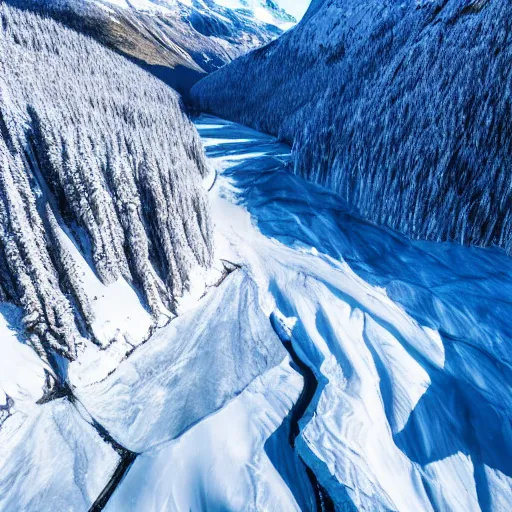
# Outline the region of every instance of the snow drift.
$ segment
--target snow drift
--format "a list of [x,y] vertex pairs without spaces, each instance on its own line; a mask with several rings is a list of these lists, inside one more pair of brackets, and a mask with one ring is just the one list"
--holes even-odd
[[349,0],[314,1],[301,23],[278,40],[241,58],[204,79],[193,88],[193,98],[200,108],[273,134],[293,143],[295,172],[338,193],[369,220],[398,229],[415,238],[435,240],[455,240],[463,244],[496,245],[512,253],[512,176],[510,162],[512,131],[510,120],[512,47],[510,41],[512,19],[508,3],[497,0],[413,0],[388,2]]

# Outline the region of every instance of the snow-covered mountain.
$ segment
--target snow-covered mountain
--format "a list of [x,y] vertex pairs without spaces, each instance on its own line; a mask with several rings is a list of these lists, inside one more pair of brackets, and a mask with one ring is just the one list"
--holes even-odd
[[241,58],[201,81],[193,90],[198,107],[276,135],[294,144],[294,171],[305,177],[336,191],[368,219],[400,230],[415,238],[455,241],[486,246],[497,245],[512,253],[512,177],[510,159],[512,140],[510,113],[512,68],[509,64],[512,53],[508,40],[512,13],[507,2],[496,0],[409,0],[403,1],[315,0],[301,23],[278,40]]
[[[424,237],[444,238],[441,227],[451,225],[459,241],[508,246],[510,178],[507,174],[509,67],[494,69],[507,49],[508,27],[504,13],[493,0],[456,4],[450,0],[412,3],[315,0],[303,23],[278,40],[216,73],[196,87],[197,103],[235,115],[295,142],[295,148],[251,128],[204,114],[190,121],[179,95],[140,66],[179,70],[178,62],[195,63],[197,55],[179,45],[211,42],[232,50],[230,38],[247,34],[248,20],[285,16],[272,2],[128,0],[0,0],[0,512],[183,512],[446,512],[507,512],[512,509],[512,259],[502,249],[418,240],[364,219],[352,209],[356,204],[368,218],[385,211],[383,222]],[[474,57],[463,66],[452,46]],[[290,173],[294,160],[297,171],[334,191]],[[469,73],[486,70],[479,83]],[[489,239],[473,238],[479,226]],[[433,80],[426,84],[426,57]],[[367,55],[375,41],[381,53]],[[430,140],[429,120],[438,130]],[[489,213],[483,225],[478,207]]]
[[197,132],[185,114],[178,94],[146,71],[93,40],[53,20],[3,2],[0,6],[0,463],[0,511],[70,510],[87,511],[119,468],[133,456],[113,439],[74,398],[74,387],[103,379],[136,347],[149,338],[154,329],[174,319],[189,297],[203,294],[212,260],[212,226],[203,181],[209,170]]
[[254,20],[279,27],[285,27],[289,28],[289,24],[295,20],[271,0],[159,0],[88,0],[100,4],[109,4],[132,10],[162,14],[170,14],[177,7],[192,7],[197,10],[219,7],[223,7],[240,12],[245,10],[245,14],[252,16]]
[[128,57],[185,95],[195,81],[239,56],[274,39],[294,24],[295,20],[271,0],[8,0],[19,7],[34,9],[54,17],[74,29],[88,34],[107,46]]

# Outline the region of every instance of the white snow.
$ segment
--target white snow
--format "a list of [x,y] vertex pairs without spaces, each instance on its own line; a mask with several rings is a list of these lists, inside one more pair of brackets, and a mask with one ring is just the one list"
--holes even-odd
[[92,426],[84,420],[75,407],[66,399],[59,399],[38,407],[27,417],[20,413],[13,415],[5,422],[0,430],[0,511],[13,511],[36,512],[50,510],[76,512],[88,510],[109,480],[119,460],[117,453],[104,442]]
[[282,363],[256,379],[236,398],[218,412],[205,419],[177,439],[140,456],[109,502],[106,511],[142,510],[148,512],[198,510],[242,510],[247,511],[280,510],[287,511],[300,510],[292,494],[266,454],[265,445],[268,438],[277,430],[298,397],[302,386],[302,380],[285,359]]
[[26,411],[32,408],[35,402],[42,397],[45,383],[45,369],[51,373],[50,368],[42,362],[32,348],[23,343],[22,333],[23,329],[21,323],[22,313],[20,309],[10,304],[0,302],[0,406],[5,405],[8,395],[14,402],[13,411]]
[[258,285],[260,305],[267,315],[274,311],[287,320],[296,353],[324,379],[314,403],[301,423],[302,433],[297,442],[299,452],[317,471],[318,478],[338,502],[349,502],[359,510],[505,510],[501,504],[512,501],[512,478],[510,436],[505,425],[512,412],[511,382],[505,369],[511,360],[509,329],[503,317],[511,314],[512,263],[502,252],[468,249],[449,244],[415,243],[390,231],[373,226],[349,214],[345,204],[333,194],[282,170],[288,150],[271,138],[241,126],[204,116],[197,123],[208,154],[219,172],[212,194],[218,256],[242,262]]
[[[214,4],[228,9],[249,11],[257,21],[277,26],[286,30],[295,24],[293,23],[284,21],[273,16],[272,11],[260,0],[214,0]],[[195,7],[192,0],[160,0],[156,1],[150,0],[94,0],[101,5],[107,3],[124,9],[128,9],[132,8],[141,11],[162,14],[171,14],[175,9],[181,5],[189,7]],[[209,8],[203,3],[202,8]]]
[[80,285],[90,301],[94,316],[94,321],[92,327],[95,336],[104,347],[113,340],[125,339],[132,344],[137,344],[146,338],[152,323],[151,315],[145,309],[135,291],[122,277],[108,285],[104,285],[98,278],[92,268],[84,258],[69,235],[61,228],[58,234],[62,243],[70,254],[76,267]]
[[137,453],[144,452],[175,438],[208,415],[219,409],[241,392],[257,377],[281,362],[286,353],[273,331],[267,317],[258,309],[259,291],[245,271],[239,270],[228,276],[219,288],[212,289],[194,308],[189,310],[155,333],[150,340],[140,347],[107,378],[100,382],[88,385],[77,383],[76,394],[89,412],[99,422],[124,446]]

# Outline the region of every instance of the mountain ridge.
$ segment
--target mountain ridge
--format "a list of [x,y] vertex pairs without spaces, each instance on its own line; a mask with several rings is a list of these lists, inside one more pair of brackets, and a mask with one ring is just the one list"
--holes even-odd
[[133,1],[113,0],[7,0],[10,4],[20,8],[32,10],[53,18],[71,28],[89,36],[126,57],[153,74],[186,97],[191,86],[202,77],[251,49],[273,40],[294,23],[294,18],[288,15],[273,2],[261,2],[257,0],[195,0],[191,1],[143,0]]

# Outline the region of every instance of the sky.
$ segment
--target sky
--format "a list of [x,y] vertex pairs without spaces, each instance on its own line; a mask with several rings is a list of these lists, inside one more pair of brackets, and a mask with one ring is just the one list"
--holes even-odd
[[312,0],[277,0],[278,5],[285,9],[289,13],[291,14],[299,20],[300,20],[306,11],[311,1]]

